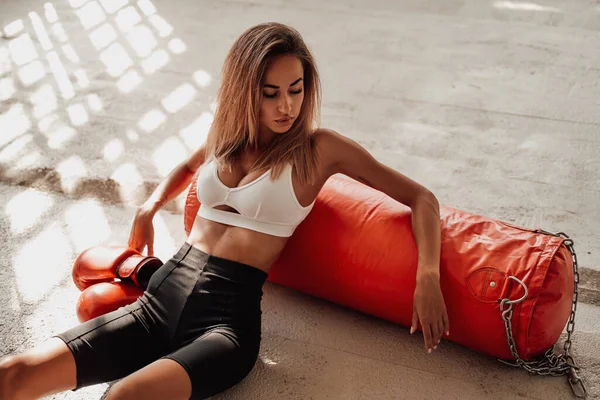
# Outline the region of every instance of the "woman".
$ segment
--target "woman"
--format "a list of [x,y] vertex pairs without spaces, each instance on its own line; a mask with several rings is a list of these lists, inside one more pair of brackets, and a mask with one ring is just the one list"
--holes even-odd
[[153,217],[160,208],[185,190],[197,172],[197,189],[201,206],[190,234],[182,248],[153,275],[146,291],[135,303],[87,322],[54,337],[44,344],[22,354],[6,358],[0,365],[1,399],[28,399],[98,383],[121,379],[108,392],[106,399],[171,399],[206,398],[234,386],[252,370],[259,352],[260,342],[262,286],[273,264],[298,225],[308,215],[321,188],[331,175],[343,173],[387,194],[412,209],[414,233],[420,255],[411,334],[420,325],[428,352],[434,349],[448,328],[448,320],[439,282],[440,235],[438,202],[432,193],[412,180],[381,164],[355,142],[335,132],[314,127],[320,105],[320,84],[314,60],[298,32],[282,24],[266,23],[248,29],[235,42],[225,61],[215,117],[206,143],[171,172],[146,202],[136,212],[129,241],[131,247],[153,254]]

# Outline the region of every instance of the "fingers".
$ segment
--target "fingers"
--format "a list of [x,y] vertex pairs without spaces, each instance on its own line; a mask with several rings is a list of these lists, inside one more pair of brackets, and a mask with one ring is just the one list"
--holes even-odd
[[445,333],[443,320],[439,319],[437,323],[438,325],[439,338],[437,343],[439,344],[441,340],[443,337],[444,333]]
[[433,347],[437,347],[441,339],[442,333],[442,332],[439,328],[439,320],[437,321],[432,322],[431,326],[432,338],[432,345]]
[[128,246],[134,249],[140,253],[142,252],[146,244],[136,236],[135,236],[130,239]]
[[128,243],[128,247],[132,248],[139,252],[143,249],[144,245],[140,240],[140,236],[137,231],[135,223],[132,227],[129,240]]
[[418,316],[416,312],[416,310],[413,310],[412,322],[410,332],[410,334],[412,334],[417,330],[418,326]]
[[433,342],[432,337],[431,326],[430,324],[426,324],[421,321],[421,325],[423,334],[424,335],[425,347],[430,354],[433,348]]
[[429,353],[431,353],[431,350],[435,350],[441,341],[444,333],[444,325],[442,320],[439,320],[429,324],[425,324],[421,321],[421,327],[424,337],[425,342],[425,346]]
[[135,242],[136,235],[135,234],[135,228],[136,227],[132,226],[128,242],[128,247],[133,248],[135,248],[136,243]]

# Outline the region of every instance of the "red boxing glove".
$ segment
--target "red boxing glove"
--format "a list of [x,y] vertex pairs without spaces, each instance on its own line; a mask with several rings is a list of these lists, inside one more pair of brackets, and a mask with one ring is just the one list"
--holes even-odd
[[73,266],[72,277],[75,284],[82,291],[86,289],[90,286],[102,282],[112,282],[117,278],[126,282],[132,282],[143,289],[147,287],[149,281],[153,273],[163,265],[162,261],[155,257],[142,255],[134,249],[125,247],[109,246],[95,246],[83,251],[75,261]]
[[113,311],[132,303],[143,294],[144,290],[128,282],[103,282],[92,285],[82,292],[78,300],[76,307],[77,316],[80,322],[84,322]]

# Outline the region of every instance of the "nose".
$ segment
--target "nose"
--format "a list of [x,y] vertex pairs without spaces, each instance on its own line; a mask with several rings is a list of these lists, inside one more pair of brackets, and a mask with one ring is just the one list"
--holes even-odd
[[278,111],[283,114],[289,114],[291,113],[292,105],[292,100],[290,96],[286,94],[287,95],[280,96],[281,100],[278,103]]

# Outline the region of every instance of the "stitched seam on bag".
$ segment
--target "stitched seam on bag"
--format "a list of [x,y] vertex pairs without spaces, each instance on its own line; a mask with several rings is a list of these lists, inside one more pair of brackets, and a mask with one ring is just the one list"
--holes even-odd
[[506,278],[506,273],[498,270],[492,267],[481,267],[471,272],[466,278],[466,284],[472,296],[476,299],[484,303],[491,304],[495,304],[499,303],[499,299],[493,300],[485,300],[478,295],[478,293],[471,283],[471,278],[475,275],[484,271],[488,272],[490,275],[494,273],[499,274],[503,282]]
[[486,297],[489,283],[488,285],[488,283],[490,280],[491,271],[488,270],[486,276],[486,278],[484,282],[484,288],[482,296],[482,300],[486,301]]
[[[530,330],[533,319],[535,307],[537,303],[537,299],[539,296],[539,287],[536,291],[532,291],[531,282],[539,268],[543,267],[540,263],[542,258],[547,251],[551,238],[549,237],[544,237],[545,243],[542,250],[539,255],[531,274],[531,279],[524,283],[528,286],[529,294],[529,298],[519,304],[519,315],[521,315],[523,307],[526,301],[530,299],[531,303],[530,310],[526,316],[519,318],[516,324],[515,323],[517,332],[521,326],[525,325],[524,330],[524,345],[523,352],[529,348],[530,338]],[[549,267],[546,267],[541,280],[541,285],[543,285]],[[552,259],[552,255],[548,259],[548,266]],[[531,298],[534,293],[535,297]]]
[[[549,269],[552,262],[556,256],[556,253],[563,244],[565,239],[560,239],[560,240],[551,252],[548,258],[547,265],[543,274],[543,278],[542,279],[535,298],[532,304],[530,312],[526,319],[527,324],[526,331],[526,348],[529,348],[530,337],[530,333],[531,327],[533,323],[533,317],[541,291],[547,278]],[[543,255],[547,248],[553,240],[553,237],[548,236],[548,237],[544,251],[540,254],[540,258]],[[536,267],[536,269],[540,267]]]

